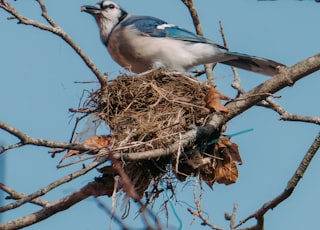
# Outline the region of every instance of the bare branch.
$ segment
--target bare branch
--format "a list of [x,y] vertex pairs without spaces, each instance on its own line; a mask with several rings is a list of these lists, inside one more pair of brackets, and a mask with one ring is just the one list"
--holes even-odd
[[[283,68],[280,73],[271,78],[250,91],[244,94],[236,100],[229,103],[225,106],[229,109],[229,113],[224,114],[220,113],[214,113],[211,118],[206,127],[196,127],[182,135],[181,144],[183,148],[195,142],[197,138],[203,137],[204,138],[211,136],[212,133],[217,130],[234,117],[242,113],[274,93],[288,86],[292,86],[297,81],[320,69],[320,54],[318,54],[287,68]],[[122,155],[114,153],[113,157],[117,159],[121,158],[125,160],[134,160],[149,159],[167,155],[177,151],[179,147],[179,143],[175,143],[164,148],[157,149],[143,152],[134,153],[130,153]]]
[[[34,224],[43,220],[57,213],[65,210],[69,208],[75,204],[91,196],[98,197],[98,196],[109,195],[109,191],[104,183],[97,180],[98,181],[91,182],[86,185],[79,190],[71,194],[53,202],[47,203],[44,208],[36,212],[14,220],[4,223],[0,223],[0,229],[6,230],[17,229],[25,227]],[[19,201],[19,206],[32,200],[34,201],[37,200],[36,197],[43,195],[52,189],[81,175],[96,167],[100,164],[104,163],[103,159],[102,161],[96,162],[87,167],[57,181],[34,193],[24,197],[15,203],[5,206],[0,208],[0,212],[2,212],[12,208],[19,207],[16,205]],[[127,193],[131,197],[139,204],[141,208],[140,210],[143,214],[145,223],[150,227],[147,229],[153,229],[149,223],[148,224],[148,219],[144,212],[146,212],[152,217],[156,225],[156,229],[162,229],[159,221],[156,215],[140,201],[138,196],[133,188],[129,178],[119,164],[116,163],[116,170],[120,173],[122,180],[123,188]]]
[[144,222],[147,226],[146,229],[153,229],[150,223],[146,214],[148,213],[149,215],[153,217],[157,226],[156,230],[157,229],[161,229],[161,226],[159,221],[157,217],[141,200],[141,198],[136,191],[132,182],[127,174],[122,167],[122,163],[120,161],[114,160],[113,163],[114,163],[114,167],[120,175],[122,182],[123,189],[129,197],[135,200],[140,206],[140,211],[144,220]]
[[225,219],[229,221],[230,221],[230,229],[232,230],[236,230],[235,226],[237,209],[238,209],[238,205],[239,204],[235,203],[234,202],[233,209],[231,216],[230,214],[226,212],[225,215]]
[[[245,93],[244,89],[241,88],[241,80],[236,67],[231,66],[232,72],[233,70],[234,78],[234,79],[231,85],[234,89],[238,90],[238,96]],[[219,22],[220,28],[220,32],[223,40],[224,46],[225,47],[228,49],[229,48],[225,34],[223,25],[221,19]]]
[[121,229],[124,230],[129,230],[130,228],[125,225],[124,224],[122,220],[115,215],[114,214],[105,204],[98,199],[96,199],[96,201],[100,208],[102,208],[106,213],[112,217],[119,226],[121,226]]
[[248,217],[241,221],[240,222],[236,227],[238,227],[254,217],[257,221],[257,225],[254,226],[247,229],[254,229],[253,227],[260,226],[261,226],[261,220],[263,224],[263,217],[265,213],[271,209],[273,209],[286,199],[291,195],[310,164],[313,158],[319,149],[320,147],[320,131],[317,135],[317,136],[305,155],[303,159],[292,177],[289,181],[284,191],[276,197],[266,203],[259,209]]
[[[297,81],[320,69],[320,54],[316,54],[318,55],[313,56],[290,67],[280,69],[278,74],[256,87],[248,92],[244,94],[237,99],[248,99],[246,100],[240,100],[235,102],[231,102],[226,106],[230,111],[230,113],[226,114],[224,119],[229,120],[261,101],[268,97],[266,94],[273,94],[286,87],[291,86]],[[209,124],[215,124],[214,120],[213,118]],[[255,97],[251,97],[251,95],[258,95]],[[215,115],[220,117],[222,115]],[[216,125],[213,126],[216,127]]]
[[2,148],[0,152],[0,154],[6,151],[7,150],[19,147],[26,145],[31,145],[42,146],[52,148],[57,148],[72,149],[82,151],[94,151],[97,149],[80,144],[72,143],[60,142],[42,139],[34,138],[29,136],[23,132],[1,121],[0,122],[0,129],[2,129],[13,135],[18,138],[20,142],[16,144],[8,146],[2,146]]
[[[281,69],[280,73],[271,78],[250,91],[244,94],[236,100],[229,103],[225,106],[229,109],[229,113],[225,114],[217,113],[214,114],[206,127],[198,127],[190,130],[182,135],[181,146],[185,147],[195,142],[197,138],[210,136],[214,131],[219,130],[219,128],[234,117],[250,108],[266,98],[270,95],[288,86],[292,86],[297,81],[320,69],[320,53],[305,60],[298,63],[291,67]],[[32,138],[18,130],[11,127],[3,122],[0,122],[0,128],[5,130],[19,138],[24,144],[29,144],[49,147],[58,148],[65,148],[83,151],[93,151],[96,149],[83,146],[78,144],[49,141],[47,140]],[[138,153],[117,153],[115,148],[113,151],[113,159],[136,160],[147,159],[154,158],[171,154],[172,152],[176,152],[180,145],[180,143],[175,143],[167,147]],[[100,150],[99,154],[109,155],[111,153],[105,150]],[[4,145],[3,151],[9,149]]]
[[95,182],[91,182],[79,190],[71,194],[53,202],[52,202],[44,208],[36,212],[26,216],[4,223],[0,223],[0,229],[5,230],[12,230],[22,228],[33,224],[41,221],[57,213],[65,210],[69,208],[75,204],[91,196],[98,196],[105,195],[105,189],[103,183]]
[[199,198],[197,198],[197,189],[199,181],[199,180],[197,177],[196,179],[193,191],[194,201],[194,202],[196,205],[196,211],[194,211],[190,208],[186,209],[195,217],[196,217],[200,218],[203,222],[203,225],[209,226],[212,229],[219,230],[223,230],[222,228],[217,226],[209,221],[204,215],[202,211],[201,203],[203,194],[203,190],[201,185],[200,187],[200,191]]
[[197,11],[194,5],[193,0],[181,0],[185,5],[188,9],[193,20],[194,25],[197,33],[202,36],[203,36],[203,32],[200,21],[198,15]]
[[272,109],[280,115],[280,120],[294,121],[298,121],[312,123],[320,125],[320,117],[303,116],[289,113],[283,108],[282,108],[280,104],[270,98],[268,98],[264,101],[267,103],[262,102],[261,104],[257,104],[271,109]]
[[[185,5],[188,9],[192,18],[197,34],[201,36],[205,36],[204,35],[201,25],[198,15],[197,11],[194,5],[193,0],[181,0]],[[213,75],[212,66],[211,64],[206,64],[204,65],[207,77],[208,83],[211,85],[215,85],[214,83],[214,79]]]
[[103,163],[108,159],[106,158],[100,158],[99,161],[96,161],[82,169],[68,175],[52,183],[29,195],[23,197],[17,201],[8,205],[0,207],[0,213],[8,210],[16,208],[22,205],[35,199],[36,198],[41,196],[47,193],[57,187],[87,173],[88,172]]
[[105,76],[100,72],[91,60],[82,50],[72,39],[68,34],[64,32],[62,28],[56,24],[54,20],[48,15],[45,5],[42,0],[37,0],[38,4],[39,4],[42,11],[42,15],[50,25],[46,25],[42,23],[35,21],[23,16],[17,11],[15,9],[12,5],[4,0],[0,0],[0,7],[6,11],[10,14],[16,19],[17,19],[20,24],[29,25],[33,26],[42,30],[48,31],[62,38],[66,43],[70,45],[73,49],[82,59],[89,68],[96,76],[101,86],[102,87],[107,84],[107,80]]
[[[270,98],[266,98],[266,100],[260,103],[256,104],[259,105],[270,108],[277,112],[281,116],[280,118],[281,120],[296,121],[308,122],[311,123],[320,124],[320,118],[318,117],[302,116],[288,113],[285,109],[284,109],[276,102]],[[238,90],[238,95],[246,93],[245,92],[245,91],[241,86],[241,80],[238,73],[237,68],[231,66],[232,70],[234,74],[234,80],[231,85],[234,89]],[[220,26],[220,30],[223,41],[226,48],[229,48],[227,42],[222,21],[219,21]],[[268,103],[263,103],[266,101]]]
[[[233,67],[235,77],[234,86],[242,96],[233,101],[229,102],[226,106],[230,112],[228,113],[217,113],[213,114],[211,119],[206,127],[195,127],[181,135],[180,141],[164,148],[135,153],[123,153],[120,148],[111,150],[91,148],[83,145],[39,139],[31,137],[19,130],[5,123],[0,121],[0,128],[18,138],[21,142],[8,146],[3,146],[0,150],[1,153],[7,150],[27,145],[33,145],[57,148],[72,149],[82,151],[95,151],[96,155],[93,156],[98,160],[83,169],[68,175],[29,195],[18,192],[0,183],[0,188],[10,194],[10,198],[19,200],[8,205],[0,207],[0,212],[2,212],[19,207],[27,202],[33,203],[44,207],[40,211],[6,223],[0,224],[0,229],[15,229],[25,227],[38,222],[66,209],[90,196],[97,196],[106,195],[106,189],[102,183],[96,181],[90,183],[79,190],[71,194],[53,202],[44,201],[38,198],[43,195],[63,184],[85,174],[86,173],[106,161],[112,159],[115,167],[122,180],[122,189],[132,198],[139,203],[142,211],[148,210],[150,215],[154,218],[157,226],[160,230],[160,225],[154,213],[147,209],[136,192],[132,183],[117,160],[135,160],[150,159],[171,154],[184,147],[192,145],[200,138],[206,138],[210,137],[212,133],[218,130],[230,120],[241,113],[265,100],[269,103],[265,105],[280,114],[282,120],[293,120],[320,124],[320,118],[294,115],[287,112],[278,104],[268,97],[287,86],[291,86],[297,81],[320,69],[320,53],[289,68],[281,68],[279,74],[246,93],[241,89],[240,82],[240,78]],[[49,15],[43,0],[36,0],[41,9],[42,15],[47,24],[40,23],[25,17],[18,12],[8,3],[4,0],[0,0],[0,7],[12,15],[11,19],[16,19],[20,24],[30,25],[43,30],[51,32],[61,38],[72,47],[96,76],[101,86],[102,90],[107,83],[107,78],[102,74],[98,70],[93,63],[74,42],[59,26]],[[255,218],[258,224],[247,229],[263,228],[264,214],[269,210],[274,208],[291,195],[319,148],[320,144],[320,132],[305,156],[303,160],[288,184],[283,193],[266,203],[257,211],[247,218],[240,222],[239,226],[249,220]],[[203,35],[202,30],[198,16],[192,0],[181,0],[188,8],[193,19],[198,34]],[[199,200],[195,199],[196,207],[196,211],[189,210],[189,212],[203,220],[204,223],[214,229],[221,229],[207,220],[201,209],[201,192]],[[230,220],[231,229],[236,229],[235,220],[237,208],[235,204]],[[206,67],[209,84],[214,84],[211,68],[207,66]],[[227,44],[224,34],[222,23],[220,23],[221,32],[226,48]],[[148,227],[152,228],[144,212],[144,220]],[[211,70],[211,78],[208,76]]]
[[[17,191],[16,191],[10,188],[2,183],[0,183],[0,189],[4,191],[10,195],[5,199],[13,199],[18,200],[28,195],[25,194]],[[48,205],[50,203],[46,201],[38,198],[32,200],[29,202],[43,207],[44,207]]]

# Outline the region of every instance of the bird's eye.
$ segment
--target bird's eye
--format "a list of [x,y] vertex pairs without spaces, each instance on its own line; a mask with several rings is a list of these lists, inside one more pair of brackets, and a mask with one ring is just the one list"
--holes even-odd
[[113,9],[115,8],[115,5],[114,4],[110,4],[109,6],[108,4],[108,8]]
[[101,4],[101,9],[109,9],[107,8],[112,9],[116,8],[114,4],[111,4],[103,5],[103,1]]

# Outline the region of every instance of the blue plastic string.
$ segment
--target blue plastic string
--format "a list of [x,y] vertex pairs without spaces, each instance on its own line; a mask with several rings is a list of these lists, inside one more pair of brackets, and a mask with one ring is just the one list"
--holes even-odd
[[[182,221],[177,213],[175,208],[168,194],[167,190],[163,184],[162,180],[161,182],[160,180],[160,184],[164,191],[166,197],[170,206],[175,217],[179,223],[179,228],[177,229],[182,230],[183,225]],[[227,135],[225,138],[228,138],[244,134],[245,133],[250,132],[254,130],[255,129],[252,128],[248,129],[234,133],[230,135]],[[219,139],[215,139],[209,142],[208,145],[213,144],[224,138],[218,138]]]
[[160,184],[163,189],[167,199],[169,203],[170,207],[171,208],[174,215],[179,223],[179,228],[177,229],[182,230],[182,223],[183,225],[182,221],[177,213],[175,208],[173,204],[170,199],[169,194],[168,196],[167,190],[163,184],[162,180],[161,182],[160,180]]
[[[248,129],[234,133],[230,135],[226,135],[226,137],[224,138],[228,138],[240,135],[245,133],[250,132],[254,130],[255,129],[251,128],[249,129]],[[206,144],[209,145],[216,143],[220,140],[225,139],[223,138],[217,138],[219,139],[215,139],[211,141],[208,143]]]

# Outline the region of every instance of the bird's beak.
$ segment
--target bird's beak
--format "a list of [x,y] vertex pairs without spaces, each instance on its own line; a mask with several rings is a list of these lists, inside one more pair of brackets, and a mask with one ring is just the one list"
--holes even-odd
[[81,11],[84,12],[86,12],[90,14],[96,14],[101,12],[101,10],[99,6],[97,5],[93,6],[89,5],[85,5],[81,7]]

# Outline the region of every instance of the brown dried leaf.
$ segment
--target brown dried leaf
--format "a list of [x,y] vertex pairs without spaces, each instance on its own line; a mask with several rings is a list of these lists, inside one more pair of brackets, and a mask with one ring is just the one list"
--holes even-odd
[[[110,136],[103,135],[101,136],[95,136],[88,138],[84,141],[83,145],[91,147],[99,148],[103,148],[107,147],[110,143]],[[65,159],[69,157],[77,155],[81,155],[83,153],[77,150],[70,150],[70,151],[66,153],[60,161],[60,163]],[[95,153],[89,152],[87,153],[89,154],[93,154]]]
[[218,183],[224,183],[222,184],[228,185],[236,182],[238,177],[238,171],[235,161],[227,162],[218,161],[218,163],[215,170],[215,181]]
[[107,147],[110,143],[110,136],[103,135],[101,136],[94,136],[87,139],[85,141],[83,144],[87,146],[99,148],[103,148]]
[[225,136],[221,136],[219,141],[215,144],[214,151],[214,155],[222,159],[223,160],[217,160],[217,164],[215,168],[215,179],[217,183],[222,183],[228,185],[236,182],[238,178],[238,171],[237,167],[236,162],[242,164],[242,160],[238,149],[238,145],[230,141],[230,139]]
[[239,163],[240,164],[242,164],[242,160],[239,152],[238,145],[230,141],[230,138],[226,138],[228,137],[222,135],[220,138],[220,139],[216,144],[214,148],[214,151],[217,155],[225,160],[231,161],[235,161]]
[[221,100],[230,100],[230,98],[218,91],[215,86],[211,86],[207,94],[204,99],[206,104],[206,107],[212,109],[216,112],[221,112],[228,113],[229,111],[221,102]]

